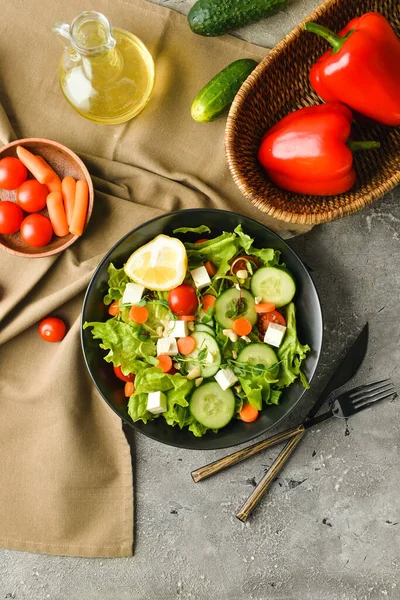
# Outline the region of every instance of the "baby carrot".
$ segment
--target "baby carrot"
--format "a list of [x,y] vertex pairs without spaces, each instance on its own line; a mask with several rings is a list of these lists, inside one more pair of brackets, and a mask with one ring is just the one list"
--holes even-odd
[[51,192],[47,197],[46,203],[48,210],[51,223],[53,227],[54,232],[57,236],[62,237],[68,234],[69,230],[67,221],[62,200],[61,192]]
[[146,322],[148,320],[149,314],[148,309],[144,306],[133,305],[129,312],[129,318],[134,322],[138,324],[142,324]]
[[75,199],[72,216],[71,222],[69,226],[69,231],[75,235],[82,235],[85,224],[86,217],[89,197],[88,196],[88,183],[84,180],[78,180],[76,184],[76,188]]
[[70,176],[66,176],[62,181],[62,195],[68,223],[70,225],[72,220],[72,216],[75,199],[76,187],[76,180]]
[[240,336],[247,335],[252,331],[252,326],[249,320],[244,318],[237,318],[233,323],[232,328],[235,333]]
[[196,340],[194,338],[190,336],[185,336],[187,337],[180,338],[178,339],[177,344],[179,351],[182,355],[187,355],[192,353],[195,348],[196,344]]
[[169,355],[165,354],[161,354],[157,356],[158,362],[158,363],[157,367],[161,369],[164,373],[169,373],[173,367],[173,363],[171,358]]
[[[40,183],[48,185],[50,191],[61,191],[57,184],[57,180],[60,181],[58,175],[42,157],[33,154],[25,148],[21,146],[17,146],[16,152],[19,159]],[[50,189],[50,184],[51,186],[54,189]]]
[[206,313],[208,309],[209,308],[213,308],[216,300],[216,297],[212,295],[208,294],[204,296],[203,295],[202,301],[201,299],[203,309]]
[[241,420],[245,422],[251,422],[255,421],[258,417],[259,411],[250,404],[248,402],[246,405],[245,403],[239,414]]

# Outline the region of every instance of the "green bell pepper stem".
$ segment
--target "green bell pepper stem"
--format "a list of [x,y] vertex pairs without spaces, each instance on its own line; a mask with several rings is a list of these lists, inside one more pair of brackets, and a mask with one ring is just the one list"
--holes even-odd
[[354,33],[354,30],[350,30],[344,38],[340,36],[324,26],[317,23],[311,22],[306,22],[305,27],[306,31],[314,33],[322,37],[331,44],[334,53],[338,52],[351,35]]
[[347,142],[347,145],[352,152],[355,152],[364,150],[368,150],[378,148],[380,148],[380,142],[374,141],[353,141],[351,140]]

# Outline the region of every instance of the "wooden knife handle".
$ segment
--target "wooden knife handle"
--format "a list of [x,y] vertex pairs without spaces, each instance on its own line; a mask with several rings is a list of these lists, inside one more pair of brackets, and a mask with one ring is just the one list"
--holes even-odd
[[283,449],[266,473],[247,500],[240,509],[236,516],[240,521],[245,522],[255,507],[259,502],[290,457],[303,437],[304,435],[304,427],[302,431],[296,437],[292,437]]
[[262,441],[235,452],[207,465],[195,470],[191,474],[194,482],[198,482],[211,476],[221,471],[226,468],[236,464],[267,448],[271,447],[305,432],[305,427],[301,424],[286,430]]

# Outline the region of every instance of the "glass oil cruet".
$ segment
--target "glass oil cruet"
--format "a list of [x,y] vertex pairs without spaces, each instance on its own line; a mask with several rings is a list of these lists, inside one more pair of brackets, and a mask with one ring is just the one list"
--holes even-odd
[[78,113],[87,118],[100,123],[113,124],[125,122],[137,115],[148,104],[154,85],[154,65],[152,57],[143,42],[130,32],[117,28],[113,29],[105,16],[95,11],[87,11],[78,15],[71,24],[57,23],[53,26],[53,31],[62,37],[65,47],[59,66],[59,81],[64,96]]

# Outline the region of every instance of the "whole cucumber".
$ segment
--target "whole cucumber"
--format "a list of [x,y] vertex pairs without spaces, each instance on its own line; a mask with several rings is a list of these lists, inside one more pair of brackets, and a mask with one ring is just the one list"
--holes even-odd
[[190,27],[194,33],[206,36],[217,36],[259,20],[264,17],[267,17],[283,9],[287,6],[287,0],[198,0],[189,11],[188,20]]
[[239,59],[229,65],[220,72],[202,88],[196,96],[192,104],[191,111],[192,118],[196,121],[201,122],[210,122],[217,118],[228,110],[241,86],[257,65],[258,63],[251,59]]

